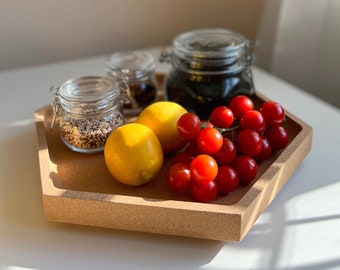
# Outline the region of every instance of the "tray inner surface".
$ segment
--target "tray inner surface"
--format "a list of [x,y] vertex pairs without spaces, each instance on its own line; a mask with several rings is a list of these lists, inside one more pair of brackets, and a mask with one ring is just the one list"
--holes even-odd
[[[162,169],[158,176],[150,182],[140,187],[132,187],[124,185],[116,181],[110,174],[105,164],[103,153],[95,154],[81,154],[73,152],[66,147],[61,140],[59,134],[59,123],[55,122],[55,127],[53,131],[49,130],[53,115],[52,107],[48,106],[40,111],[44,119],[44,125],[46,136],[47,145],[49,152],[50,162],[53,168],[50,171],[50,178],[56,188],[63,190],[69,190],[89,192],[102,194],[123,195],[128,196],[141,197],[147,200],[167,200],[188,201],[192,200],[188,194],[177,194],[170,191],[165,182],[165,176],[167,169],[171,163],[172,156],[167,156]],[[225,205],[232,205],[238,202],[249,190],[256,181],[272,164],[281,153],[277,152],[269,159],[259,165],[259,170],[256,179],[250,184],[246,186],[240,187],[232,193],[224,197],[219,196],[211,202],[212,204]],[[289,133],[290,143],[297,136],[302,129],[300,125],[289,117],[286,117],[286,127]],[[257,103],[262,100],[258,99]]]

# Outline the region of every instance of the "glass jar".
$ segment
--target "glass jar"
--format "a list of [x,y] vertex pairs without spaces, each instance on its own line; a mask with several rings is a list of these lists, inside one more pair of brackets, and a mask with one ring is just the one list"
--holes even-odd
[[106,65],[107,67],[107,73],[109,76],[120,77],[124,79],[129,86],[130,90],[130,103],[124,105],[124,112],[131,114],[139,113],[142,109],[156,100],[158,88],[155,73],[155,62],[153,57],[150,53],[141,51],[135,51],[133,52],[118,52],[111,55],[108,60]]
[[113,130],[120,126],[125,122],[122,108],[122,104],[127,89],[114,78],[109,77],[89,76],[69,80],[58,87],[55,95],[54,104],[55,116],[58,116],[60,124],[60,132],[61,138],[67,147],[74,151],[84,153],[94,153],[101,152],[104,148],[106,140]]
[[171,62],[172,67],[164,82],[164,98],[167,100],[177,102],[187,109],[199,115],[201,119],[207,119],[213,108],[219,105],[227,105],[230,100],[233,96],[241,94],[251,96],[255,93],[252,77],[251,68],[251,63],[250,42],[241,35],[225,29],[203,29],[184,33],[176,37],[173,42],[172,52],[164,50],[159,61]]

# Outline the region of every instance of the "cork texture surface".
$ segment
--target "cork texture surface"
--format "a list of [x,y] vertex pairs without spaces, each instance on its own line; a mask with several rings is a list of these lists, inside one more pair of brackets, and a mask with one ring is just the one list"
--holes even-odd
[[[177,194],[170,191],[165,182],[165,176],[167,169],[171,163],[172,156],[166,156],[162,170],[151,182],[139,187],[126,186],[113,179],[105,165],[103,153],[93,154],[84,154],[73,152],[65,146],[60,137],[57,122],[54,129],[50,130],[53,113],[52,107],[48,105],[36,111],[35,115],[43,199],[46,219],[50,221],[154,233],[184,236],[227,241],[240,241],[251,228],[256,220],[275,197],[310,150],[312,142],[312,128],[287,111],[287,128],[290,139],[287,147],[259,165],[259,169],[256,179],[246,186],[241,187],[227,196],[219,196],[208,204],[194,202],[188,195]],[[255,102],[259,103],[267,98],[257,96]]]

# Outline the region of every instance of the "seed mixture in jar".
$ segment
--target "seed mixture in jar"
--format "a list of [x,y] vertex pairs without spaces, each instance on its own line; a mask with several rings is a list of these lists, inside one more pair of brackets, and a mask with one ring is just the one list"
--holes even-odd
[[[98,153],[103,151],[107,139],[113,130],[124,124],[125,120],[123,109],[123,99],[128,89],[115,78],[111,77],[89,76],[84,76],[66,81],[58,88],[53,101],[54,116],[59,118],[60,135],[62,140],[67,147],[72,150],[81,153]],[[53,129],[54,120],[51,126]]]
[[61,136],[64,142],[69,145],[79,148],[84,149],[94,149],[104,147],[106,140],[114,129],[124,123],[124,119],[122,114],[118,113],[105,118],[91,118],[83,119],[71,118],[67,121],[64,120],[61,124],[60,128]]

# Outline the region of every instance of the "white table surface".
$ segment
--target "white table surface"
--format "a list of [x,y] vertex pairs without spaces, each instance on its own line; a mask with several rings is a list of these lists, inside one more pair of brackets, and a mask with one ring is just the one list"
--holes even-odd
[[[288,110],[313,127],[314,131],[312,149],[288,182],[241,242],[235,243],[96,228],[66,224],[49,223],[44,219],[35,128],[33,115],[35,110],[51,102],[53,96],[49,91],[50,85],[58,85],[70,78],[86,75],[105,75],[105,67],[106,56],[96,57],[4,72],[0,73],[0,259],[0,270],[27,269],[175,269],[297,269],[340,269],[340,111],[291,85],[255,67],[253,69],[255,84],[257,91],[280,103]],[[156,69],[163,71],[165,65],[159,65]]]

